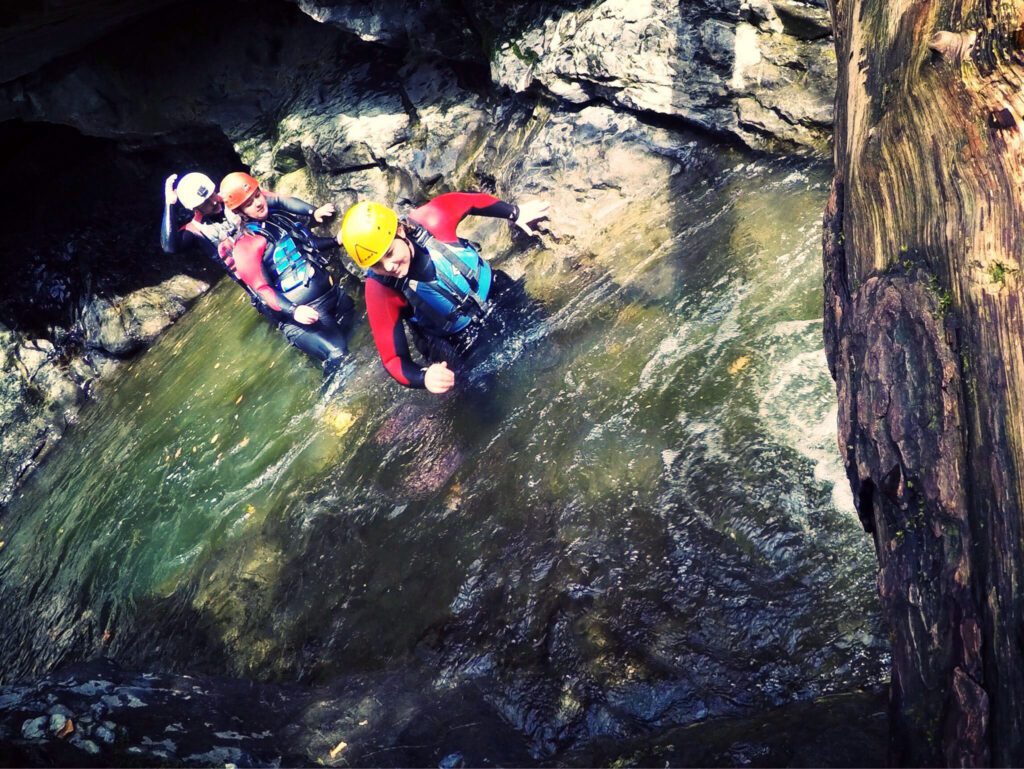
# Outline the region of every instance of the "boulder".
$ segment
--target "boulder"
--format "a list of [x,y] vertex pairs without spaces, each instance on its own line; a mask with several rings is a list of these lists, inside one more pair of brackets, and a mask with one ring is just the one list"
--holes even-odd
[[90,347],[116,357],[127,357],[152,343],[166,327],[179,318],[185,311],[189,302],[209,288],[208,284],[181,274],[156,286],[140,289],[124,297],[106,298],[98,295],[87,301],[82,311],[82,322],[86,343]]
[[[733,135],[752,148],[775,151],[787,148],[810,154],[824,154],[828,147],[835,80],[835,58],[829,40],[803,31],[810,25],[827,22],[827,12],[795,2],[779,13],[780,5],[766,2],[737,4],[701,3],[678,6],[646,0],[606,0],[587,9],[569,11],[504,42],[497,51],[491,67],[494,82],[520,92],[536,86],[572,103],[605,101],[624,109],[678,118],[712,132]],[[700,13],[700,5],[708,5],[711,13]],[[787,26],[784,17],[800,20]]]

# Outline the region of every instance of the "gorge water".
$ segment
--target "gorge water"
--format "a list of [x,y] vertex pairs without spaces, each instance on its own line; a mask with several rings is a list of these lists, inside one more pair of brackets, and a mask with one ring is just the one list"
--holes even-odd
[[6,684],[105,653],[127,667],[320,685],[354,673],[410,671],[439,692],[470,681],[541,760],[596,736],[630,737],[714,717],[749,714],[831,693],[881,685],[887,678],[887,650],[874,586],[875,556],[853,510],[835,443],[835,395],[822,352],[820,227],[829,169],[793,161],[769,160],[693,145],[693,159],[649,205],[607,212],[610,223],[585,258],[560,252],[557,206],[544,245],[519,240],[493,263],[524,283],[530,301],[456,392],[442,397],[401,389],[381,369],[364,319],[353,338],[354,355],[340,377],[329,383],[250,308],[236,287],[224,280],[146,354],[122,368],[0,519],[0,602],[5,612],[0,668]]

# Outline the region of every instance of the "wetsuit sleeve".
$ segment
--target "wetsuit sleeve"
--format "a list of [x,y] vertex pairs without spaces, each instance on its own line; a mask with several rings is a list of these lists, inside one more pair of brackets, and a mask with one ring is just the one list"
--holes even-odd
[[398,292],[372,279],[367,279],[365,293],[367,313],[373,337],[385,369],[396,381],[405,386],[424,389],[424,372],[412,360],[402,321],[402,312],[408,305],[406,299]]
[[235,273],[242,282],[255,292],[267,307],[284,317],[293,318],[296,305],[271,285],[265,272],[262,259],[267,241],[262,236],[254,235],[243,236],[235,245],[233,252]]
[[222,267],[224,266],[223,261],[218,252],[217,245],[206,238],[189,230],[187,225],[180,227],[175,226],[173,219],[173,206],[165,206],[164,215],[161,228],[161,248],[167,254],[175,254],[193,247],[199,247],[206,256]]
[[513,222],[518,216],[518,207],[485,193],[454,192],[441,195],[411,212],[408,218],[424,227],[435,237],[444,242],[452,243],[458,240],[456,233],[457,226],[466,216],[476,215],[508,219]]
[[270,210],[282,210],[300,216],[311,217],[316,208],[310,204],[296,197],[274,194],[276,193],[265,192]]
[[175,225],[173,211],[173,204],[165,204],[163,218],[161,228],[161,246],[163,251],[167,254],[174,254],[184,249],[183,235],[192,234],[184,232]]

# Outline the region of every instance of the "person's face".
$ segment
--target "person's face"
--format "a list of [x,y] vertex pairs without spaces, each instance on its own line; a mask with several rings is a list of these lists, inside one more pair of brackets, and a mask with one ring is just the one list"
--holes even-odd
[[269,210],[267,201],[261,190],[257,189],[253,194],[238,210],[243,215],[249,219],[258,221],[262,221],[268,216]]
[[196,208],[197,211],[204,216],[213,216],[219,214],[223,211],[223,203],[218,195],[213,195]]
[[410,269],[413,252],[412,244],[406,236],[403,225],[399,224],[395,237],[386,253],[380,260],[370,267],[370,270],[379,275],[396,278],[405,278]]

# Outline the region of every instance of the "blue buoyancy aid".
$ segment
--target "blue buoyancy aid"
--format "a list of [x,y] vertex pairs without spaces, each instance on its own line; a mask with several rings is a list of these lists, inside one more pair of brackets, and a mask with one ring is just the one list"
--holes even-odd
[[273,268],[282,292],[286,293],[308,282],[312,275],[312,267],[298,248],[292,236],[287,235],[274,244],[271,257]]
[[399,290],[409,302],[414,312],[409,321],[435,333],[454,334],[463,330],[475,320],[483,318],[489,311],[487,301],[492,281],[492,269],[469,242],[461,239],[456,243],[444,243],[436,239],[424,228],[408,224],[411,239],[415,246],[426,251],[433,266],[435,275],[432,280],[398,279],[382,277],[370,272],[368,276]]
[[[311,287],[311,283],[319,277],[316,262],[317,255],[310,241],[307,231],[290,217],[275,211],[268,219],[260,223],[250,222],[246,226],[249,231],[267,238],[268,246],[264,256],[264,261],[283,294],[294,301],[304,302],[307,291],[298,291],[299,296],[293,296],[291,292],[310,288],[319,289],[319,286]],[[323,292],[314,289],[316,295]]]

